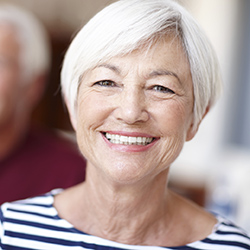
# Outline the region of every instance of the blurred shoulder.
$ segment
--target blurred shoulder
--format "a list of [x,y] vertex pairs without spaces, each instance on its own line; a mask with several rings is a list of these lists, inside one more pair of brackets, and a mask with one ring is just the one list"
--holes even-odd
[[55,130],[37,127],[32,127],[29,132],[28,137],[30,141],[34,143],[39,142],[40,145],[44,145],[52,147],[59,147],[62,149],[73,150],[74,152],[77,148],[77,145],[74,132],[69,131]]
[[27,148],[29,148],[29,152],[31,152],[35,155],[43,155],[47,159],[55,161],[60,161],[61,164],[67,164],[72,161],[72,165],[76,164],[81,164],[79,165],[85,164],[85,161],[79,150],[76,142],[74,132],[67,132],[58,130],[54,130],[37,128],[32,128],[29,132]]

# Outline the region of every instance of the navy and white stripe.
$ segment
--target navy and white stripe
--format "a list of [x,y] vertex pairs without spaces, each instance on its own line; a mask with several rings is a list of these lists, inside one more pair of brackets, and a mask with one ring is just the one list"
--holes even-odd
[[205,239],[201,241],[194,242],[185,246],[168,248],[169,247],[142,246],[138,246],[122,244],[107,240],[81,232],[73,227],[70,223],[65,220],[60,218],[56,210],[53,206],[53,195],[57,192],[61,192],[58,190],[45,195],[12,203],[7,203],[2,205],[0,213],[0,249],[6,250],[10,249],[21,250],[27,249],[46,250],[66,250],[71,249],[78,250],[87,249],[110,250],[130,249],[137,250],[147,249],[154,250],[161,250],[163,249],[170,250],[235,250],[250,249],[250,239],[243,231],[224,219],[218,218],[219,222],[215,231]]

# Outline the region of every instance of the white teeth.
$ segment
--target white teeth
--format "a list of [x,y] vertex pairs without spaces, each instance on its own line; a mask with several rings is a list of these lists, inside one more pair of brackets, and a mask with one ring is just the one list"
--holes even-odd
[[136,144],[137,140],[137,137],[129,137],[129,144]]
[[137,137],[125,136],[121,136],[116,134],[112,134],[106,133],[105,135],[108,140],[112,143],[117,144],[134,145],[146,145],[152,142],[153,140],[153,138],[151,137]]

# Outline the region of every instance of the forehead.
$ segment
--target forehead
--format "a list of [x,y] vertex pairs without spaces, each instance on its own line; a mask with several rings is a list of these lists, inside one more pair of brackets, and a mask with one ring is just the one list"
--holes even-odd
[[181,78],[185,78],[190,77],[190,69],[188,60],[184,49],[180,40],[177,36],[169,36],[160,39],[151,45],[144,45],[130,53],[122,56],[116,56],[96,66],[94,70],[101,71],[99,70],[105,71],[109,70],[110,71],[120,75],[125,75],[131,72],[140,72],[144,74],[152,74],[152,72],[162,72],[167,71],[172,72],[177,75]]
[[18,40],[15,28],[9,24],[5,23],[1,23],[0,26],[0,46],[1,52],[8,51],[13,51],[13,54],[16,53],[20,46]]

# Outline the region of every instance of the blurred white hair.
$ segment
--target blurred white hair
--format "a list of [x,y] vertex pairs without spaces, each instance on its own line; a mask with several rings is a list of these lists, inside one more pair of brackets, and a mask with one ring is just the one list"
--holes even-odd
[[178,36],[181,40],[185,51],[189,60],[193,83],[194,99],[194,128],[200,122],[206,111],[206,107],[211,107],[217,99],[221,90],[221,83],[220,72],[216,56],[212,47],[208,39],[197,23],[189,13],[180,5],[172,0],[120,0],[108,6],[98,13],[81,29],[72,42],[65,56],[61,74],[61,79],[62,91],[72,115],[76,116],[77,100],[77,95],[79,84],[84,73],[102,63],[115,56],[125,55],[141,47],[150,46],[158,39],[165,36],[170,32],[175,31]]
[[51,55],[50,52],[50,44],[47,32],[41,23],[34,15],[20,7],[10,4],[6,3],[2,3],[0,6],[0,24],[4,24],[8,25],[13,28],[16,36],[17,41],[20,46],[20,64],[22,68],[23,82],[33,77],[47,72],[50,66]]

